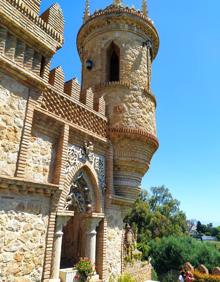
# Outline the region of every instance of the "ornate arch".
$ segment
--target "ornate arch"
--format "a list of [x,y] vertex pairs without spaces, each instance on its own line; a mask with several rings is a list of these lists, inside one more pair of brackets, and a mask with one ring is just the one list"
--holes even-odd
[[75,176],[80,172],[85,173],[91,183],[93,192],[95,197],[94,202],[94,204],[95,212],[100,213],[102,212],[102,205],[103,201],[102,192],[99,188],[99,181],[98,176],[94,168],[88,160],[84,163],[79,163],[71,169],[72,170],[68,173],[64,184],[63,191],[60,198],[59,205],[59,210],[61,211],[65,208],[66,200],[70,192],[70,188],[73,183]]

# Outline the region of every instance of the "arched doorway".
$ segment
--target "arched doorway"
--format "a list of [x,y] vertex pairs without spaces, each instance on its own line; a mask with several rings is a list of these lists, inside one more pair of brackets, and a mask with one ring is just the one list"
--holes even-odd
[[[100,229],[99,225],[104,216],[100,212],[100,196],[98,191],[98,187],[96,184],[91,171],[85,166],[78,171],[74,176],[71,182],[68,194],[66,198],[65,211],[74,212],[74,215],[63,228],[63,232],[60,267],[61,269],[72,268],[79,261],[81,257],[88,257],[96,266],[97,262],[96,256],[98,245],[99,245],[97,233]],[[97,205],[97,198],[99,202]]]

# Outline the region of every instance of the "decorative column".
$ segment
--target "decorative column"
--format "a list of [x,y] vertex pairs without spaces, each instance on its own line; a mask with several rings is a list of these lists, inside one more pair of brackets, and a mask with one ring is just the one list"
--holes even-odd
[[52,278],[48,281],[53,282],[60,282],[59,276],[61,257],[62,244],[63,232],[63,228],[67,223],[71,217],[69,216],[63,215],[59,215],[57,216],[56,227],[55,235],[54,252],[53,261],[52,274]]
[[86,248],[85,253],[86,257],[88,257],[95,266],[96,258],[96,234],[97,236],[96,228],[101,220],[103,218],[88,218],[86,221],[87,229],[86,236],[87,234],[86,244]]

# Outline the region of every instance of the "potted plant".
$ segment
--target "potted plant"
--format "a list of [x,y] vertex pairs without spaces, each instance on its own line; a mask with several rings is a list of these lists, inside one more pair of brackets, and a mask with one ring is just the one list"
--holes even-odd
[[80,258],[80,260],[75,266],[76,270],[77,268],[78,275],[77,279],[78,278],[80,282],[85,282],[89,280],[94,273],[95,268],[92,262],[87,258]]

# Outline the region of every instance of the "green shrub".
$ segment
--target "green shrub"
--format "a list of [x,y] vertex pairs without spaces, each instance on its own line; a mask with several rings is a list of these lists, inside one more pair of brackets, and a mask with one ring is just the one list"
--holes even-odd
[[220,253],[215,247],[210,244],[203,242],[198,241],[192,238],[187,236],[179,237],[170,236],[159,239],[153,240],[149,243],[150,249],[149,253],[152,258],[152,263],[157,273],[160,274],[168,273],[170,270],[174,270],[178,271],[184,264],[185,262],[189,261],[192,265],[197,266],[200,264],[204,264],[210,270],[216,266],[220,265]]
[[129,274],[125,274],[121,276],[117,279],[117,282],[135,282],[135,279],[130,276],[132,275]]

